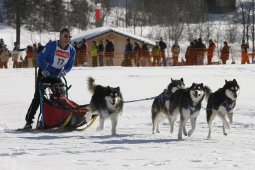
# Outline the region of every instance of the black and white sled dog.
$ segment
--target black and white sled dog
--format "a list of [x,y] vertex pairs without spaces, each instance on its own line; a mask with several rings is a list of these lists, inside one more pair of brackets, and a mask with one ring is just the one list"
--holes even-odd
[[[172,123],[173,124],[180,115],[179,131],[178,134],[178,139],[182,139],[182,132],[186,137],[188,134],[189,138],[194,132],[196,127],[196,122],[197,116],[198,116],[201,109],[201,104],[205,96],[207,100],[209,93],[211,93],[211,91],[209,87],[208,86],[204,86],[202,82],[201,84],[194,83],[188,88],[184,89],[180,89],[175,92],[170,99],[170,119]],[[187,133],[186,128],[185,129],[186,122],[190,119],[192,129]],[[173,129],[171,129],[172,133]]]
[[[239,88],[240,88],[236,80],[234,78],[233,81],[229,81],[225,80],[225,84],[224,86],[213,93],[210,94],[208,100],[206,112],[207,112],[207,120],[209,128],[208,138],[211,138],[211,133],[214,119],[217,116],[222,120],[223,124],[223,135],[227,135],[225,128],[226,129],[230,129],[230,125],[232,125],[233,121],[233,112],[236,104],[236,100],[239,92]],[[226,115],[228,117],[229,121],[229,123],[226,119]]]
[[109,87],[111,86],[104,87],[100,85],[95,85],[95,81],[92,77],[88,77],[88,87],[89,91],[93,94],[90,103],[90,109],[93,114],[99,114],[99,126],[96,130],[102,130],[104,127],[104,121],[109,118],[110,118],[112,125],[112,135],[116,135],[116,129],[119,115],[122,113],[123,107],[123,100],[121,92],[119,87],[113,88],[115,87]]
[[158,97],[154,99],[151,110],[152,116],[152,131],[153,135],[156,131],[156,133],[160,133],[159,128],[159,124],[166,118],[169,120],[170,126],[174,126],[173,125],[170,121],[169,113],[170,99],[172,95],[176,90],[180,89],[185,88],[185,85],[182,77],[180,80],[173,80],[171,77],[171,82],[168,86],[166,90],[165,88],[164,90]]

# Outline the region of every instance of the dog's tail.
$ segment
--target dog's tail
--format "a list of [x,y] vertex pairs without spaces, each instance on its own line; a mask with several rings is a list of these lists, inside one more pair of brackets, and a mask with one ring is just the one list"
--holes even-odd
[[211,88],[205,85],[204,87],[205,91],[205,100],[208,101],[209,97],[212,92],[212,90],[210,89]]
[[95,82],[94,84],[95,80],[91,77],[89,77],[87,81],[88,81],[88,90],[92,93],[94,93],[95,87]]

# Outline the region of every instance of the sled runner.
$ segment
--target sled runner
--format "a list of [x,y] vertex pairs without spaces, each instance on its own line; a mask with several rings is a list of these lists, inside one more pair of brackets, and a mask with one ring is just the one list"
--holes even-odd
[[88,104],[84,105],[79,105],[68,98],[68,90],[72,87],[67,85],[67,81],[63,77],[64,83],[57,83],[53,84],[45,83],[40,83],[39,87],[40,89],[40,113],[37,120],[36,131],[42,131],[49,132],[54,131],[58,132],[65,131],[72,131],[77,130],[79,131],[84,130],[91,126],[95,121],[98,115],[91,115]]

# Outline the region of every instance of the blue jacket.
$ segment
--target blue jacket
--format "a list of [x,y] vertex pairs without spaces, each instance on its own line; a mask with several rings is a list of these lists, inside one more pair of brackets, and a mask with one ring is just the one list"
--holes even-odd
[[37,59],[37,63],[40,69],[42,70],[46,70],[50,73],[51,73],[49,77],[56,78],[58,78],[58,73],[62,70],[63,70],[67,73],[71,70],[75,59],[75,54],[76,52],[74,47],[70,44],[64,49],[63,49],[58,45],[59,41],[50,41],[52,42],[48,42],[44,48],[39,54]]

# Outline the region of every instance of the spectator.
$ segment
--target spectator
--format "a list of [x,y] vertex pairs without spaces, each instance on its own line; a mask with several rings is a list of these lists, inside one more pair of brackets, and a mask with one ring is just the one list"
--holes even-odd
[[3,45],[2,49],[2,53],[0,55],[0,68],[8,68],[8,62],[10,54],[8,49],[7,49],[6,45]]
[[113,66],[114,51],[114,46],[112,42],[113,41],[111,41],[107,39],[106,40],[105,52],[106,64],[108,66]]
[[0,42],[0,56],[2,52],[4,47],[4,41],[1,37]]
[[198,37],[198,40],[196,44],[196,61],[195,59],[196,65],[203,65],[204,63],[204,59],[206,50],[206,46],[205,45],[202,41],[202,40],[201,36],[199,39]]
[[42,46],[40,42],[39,44],[38,42],[37,53],[38,54],[43,50],[44,46]]
[[74,66],[78,66],[78,56],[77,58],[78,50],[78,45],[76,41],[73,42],[73,47],[74,47],[76,51],[76,55],[75,59]]
[[18,61],[19,63],[20,58],[20,54],[19,47],[17,43],[18,42],[14,42],[13,54],[12,55],[13,64],[13,68],[17,68],[20,67]]
[[214,51],[216,47],[215,43],[210,39],[209,42],[209,46],[207,52],[207,57],[208,63],[210,66],[213,57]]
[[171,47],[172,56],[173,60],[173,64],[175,67],[178,63],[178,61],[180,50],[180,48],[178,44],[178,41],[175,41],[174,45]]
[[129,37],[126,41],[126,44],[124,54],[124,59],[121,65],[124,66],[132,66],[133,52],[133,47],[131,43]]
[[[141,57],[140,62],[141,60],[141,66],[151,65],[150,58],[150,53],[148,48],[147,43],[143,42],[142,47]],[[146,63],[147,61],[147,65]]]
[[229,58],[229,53],[230,49],[229,51],[230,47],[229,48],[228,43],[225,41],[224,40],[224,45],[222,49],[221,50],[221,56],[220,57],[222,61],[222,64],[226,64],[226,62]]
[[160,51],[159,42],[156,42],[156,44],[152,49],[153,64],[153,66],[160,66]]
[[244,40],[242,40],[241,49],[242,53],[242,57],[241,64],[246,64],[244,63],[250,64],[248,53],[249,44],[247,42],[246,44]]
[[36,43],[34,43],[33,46],[33,66],[37,66],[37,58],[38,52],[38,48]]
[[194,47],[194,42],[190,42],[190,45],[187,47],[185,55],[186,65],[193,65],[192,50]]
[[26,58],[28,65],[29,68],[33,67],[33,56],[34,52],[33,51],[33,47],[29,45],[28,47],[27,45],[26,54]]
[[139,42],[135,42],[134,45],[134,59],[136,66],[138,66],[139,68],[140,64],[141,52],[141,48],[138,43]]
[[86,67],[87,63],[87,59],[88,47],[86,40],[87,39],[83,39],[82,42],[82,44],[81,44],[79,52],[78,58],[77,62],[78,60],[78,65],[83,65],[83,66],[85,65]]
[[92,46],[90,50],[90,55],[92,58],[92,67],[97,67],[98,63],[97,65],[98,55],[98,50],[97,46],[96,41],[93,41],[92,44]]
[[99,63],[100,66],[104,66],[103,58],[104,59],[103,57],[104,53],[104,49],[103,40],[100,40],[98,45],[98,49]]
[[159,44],[160,50],[160,56],[163,62],[163,65],[166,66],[166,62],[165,51],[166,47],[167,47],[165,42],[163,40],[161,36],[160,38]]

